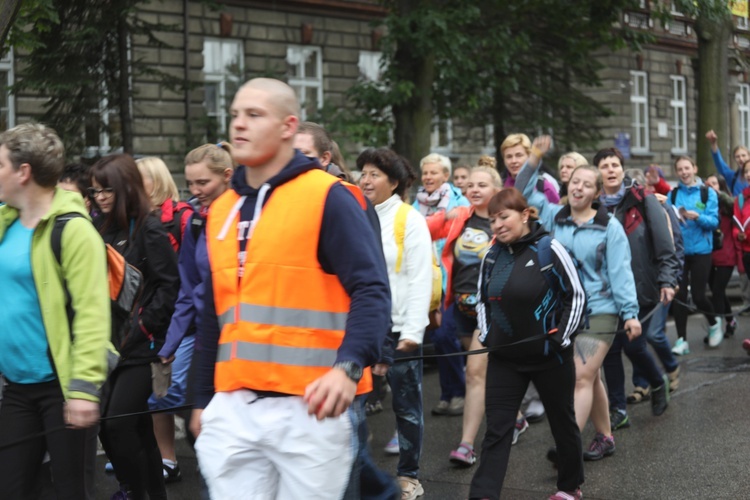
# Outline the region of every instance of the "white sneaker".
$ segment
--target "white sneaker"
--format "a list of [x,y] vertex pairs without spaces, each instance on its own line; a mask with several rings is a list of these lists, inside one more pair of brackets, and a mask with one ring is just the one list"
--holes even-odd
[[384,448],[384,450],[387,454],[396,455],[400,454],[398,435],[397,430],[391,439]]
[[721,343],[723,339],[723,335],[721,325],[721,318],[716,317],[716,323],[712,326],[709,327],[708,342],[709,347],[717,347]]
[[677,340],[673,348],[672,349],[672,353],[679,356],[686,355],[690,353],[689,346],[687,341],[680,337]]

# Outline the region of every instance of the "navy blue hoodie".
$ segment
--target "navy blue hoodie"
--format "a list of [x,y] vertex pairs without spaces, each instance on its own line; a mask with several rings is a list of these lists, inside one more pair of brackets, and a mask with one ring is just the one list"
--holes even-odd
[[[336,275],[351,299],[350,309],[347,319],[344,339],[339,349],[336,362],[352,361],[363,367],[371,366],[378,361],[380,350],[390,325],[391,303],[387,272],[378,239],[364,211],[350,191],[344,185],[338,184],[330,188],[324,209],[318,253],[318,259],[324,272]],[[212,283],[210,277],[206,284],[204,306],[195,358],[195,403],[197,408],[205,408],[214,394],[214,373],[216,354],[220,332],[215,307]],[[295,150],[295,156],[283,170],[266,182],[272,188],[265,194],[264,205],[272,197],[275,188],[310,170],[320,167],[318,161],[307,157]],[[232,180],[232,187],[239,195],[247,197],[240,211],[240,221],[252,221],[259,190],[247,185],[244,165],[235,170]],[[286,251],[294,251],[293,241],[289,244]]]

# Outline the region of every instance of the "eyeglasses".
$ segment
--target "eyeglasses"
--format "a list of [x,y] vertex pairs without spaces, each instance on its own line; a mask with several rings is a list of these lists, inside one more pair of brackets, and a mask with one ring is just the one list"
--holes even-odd
[[90,198],[95,198],[100,195],[104,198],[110,198],[114,193],[114,188],[109,187],[102,189],[98,189],[91,187],[87,189],[87,193]]

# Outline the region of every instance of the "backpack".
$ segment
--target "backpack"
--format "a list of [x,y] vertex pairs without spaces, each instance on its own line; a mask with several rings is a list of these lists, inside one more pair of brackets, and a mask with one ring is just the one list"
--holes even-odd
[[[397,211],[394,222],[394,232],[397,248],[397,256],[395,272],[399,273],[402,265],[406,227],[406,223],[409,212],[414,209],[410,204],[402,203]],[[432,288],[432,292],[430,304],[430,311],[439,309],[442,298],[442,272],[433,251],[433,260],[432,267],[433,271]]]
[[[110,245],[106,243],[108,277],[111,303],[112,331],[112,344],[118,349],[123,346],[137,304],[143,290],[143,275],[136,267],[128,263],[122,255]],[[69,213],[56,217],[51,236],[51,243],[53,254],[60,265],[62,247],[61,242],[63,230],[68,221],[74,218],[83,217],[81,213]]]
[[[561,298],[564,291],[564,285],[554,268],[554,263],[552,257],[552,251],[551,247],[552,237],[548,235],[544,235],[531,248],[536,250],[540,270],[551,290],[555,291],[555,299],[554,297],[555,309],[553,315],[553,324],[557,322],[557,317],[562,306]],[[583,284],[583,279],[578,261],[568,249],[566,248],[578,274],[579,280]],[[584,328],[588,328],[589,324],[588,318],[589,312],[588,306],[585,305],[581,324]]]
[[[722,232],[718,227],[712,232],[712,251],[722,250],[724,236]],[[701,203],[706,204],[709,196],[708,190],[709,188],[705,185],[700,185],[700,195]],[[675,188],[670,193],[671,202],[674,207],[676,201],[677,189]],[[737,198],[740,199],[740,211],[742,208],[742,194]]]
[[164,204],[160,208],[160,220],[166,231],[172,245],[176,252],[179,252],[182,236],[182,217],[186,211],[194,212],[194,207],[190,204],[186,202],[173,202]]

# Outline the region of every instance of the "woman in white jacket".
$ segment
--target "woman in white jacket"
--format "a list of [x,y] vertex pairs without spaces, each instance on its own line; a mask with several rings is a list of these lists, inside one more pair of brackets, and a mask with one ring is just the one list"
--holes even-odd
[[424,424],[421,384],[422,380],[422,360],[398,362],[399,358],[421,355],[424,328],[428,325],[433,273],[432,269],[433,257],[431,238],[424,218],[414,208],[403,202],[402,197],[416,176],[407,161],[387,148],[366,149],[357,159],[357,165],[361,172],[360,187],[374,206],[380,221],[383,250],[388,270],[392,299],[392,328],[389,336],[390,348],[384,349],[383,363],[375,366],[374,373],[383,374],[387,369],[386,378],[392,390],[392,402],[396,420],[399,462],[397,468],[398,481],[403,493],[402,499],[413,499],[423,494],[423,489],[418,479]]

